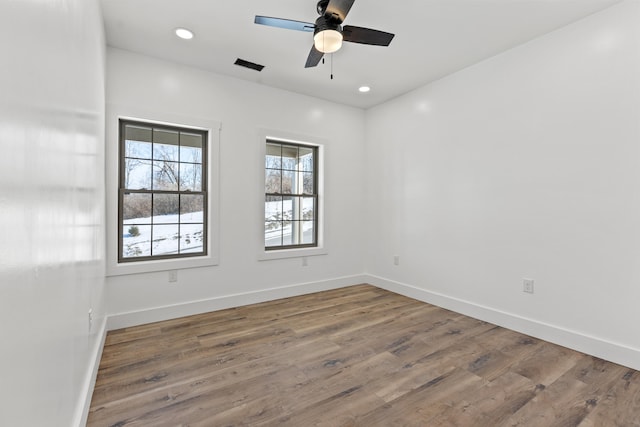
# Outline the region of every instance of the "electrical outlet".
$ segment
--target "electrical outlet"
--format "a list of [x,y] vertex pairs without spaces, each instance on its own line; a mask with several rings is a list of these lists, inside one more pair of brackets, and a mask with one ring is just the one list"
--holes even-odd
[[531,294],[535,293],[534,292],[534,280],[525,278],[524,280],[523,278],[523,292]]
[[92,308],[89,308],[88,313],[88,325],[89,333],[91,332],[93,317],[93,312]]
[[398,255],[394,255],[393,260],[394,265],[398,266],[400,263],[400,256]]
[[308,266],[308,258],[306,257],[302,257],[302,266],[304,267]]
[[177,282],[178,278],[178,271],[176,270],[170,270],[168,273],[168,281],[174,283],[172,282]]

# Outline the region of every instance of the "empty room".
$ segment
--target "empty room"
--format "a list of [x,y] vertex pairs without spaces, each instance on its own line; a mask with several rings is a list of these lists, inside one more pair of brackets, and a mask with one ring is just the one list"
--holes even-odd
[[376,0],[290,0],[223,2],[208,0],[0,0],[0,221],[3,230],[0,248],[0,425],[35,427],[130,426],[454,426],[459,427],[640,426],[640,136],[640,0],[431,0],[396,2]]

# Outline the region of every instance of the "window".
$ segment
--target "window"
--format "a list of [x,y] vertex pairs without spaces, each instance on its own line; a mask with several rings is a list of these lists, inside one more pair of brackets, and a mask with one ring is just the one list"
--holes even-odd
[[207,255],[207,157],[207,131],[126,120],[120,120],[118,229],[118,262],[144,261],[199,256]]
[[314,146],[284,142],[268,139],[266,143],[265,170],[265,188],[264,233],[265,251],[296,248],[318,247],[318,148]]

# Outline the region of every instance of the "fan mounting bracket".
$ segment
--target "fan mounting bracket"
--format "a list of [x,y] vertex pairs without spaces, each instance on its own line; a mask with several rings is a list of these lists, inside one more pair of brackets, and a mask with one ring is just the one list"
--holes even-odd
[[317,4],[317,10],[318,14],[322,16],[323,15],[325,14],[327,6],[328,6],[329,0],[319,0]]
[[317,11],[320,17],[324,17],[327,21],[333,21],[339,24],[343,23],[339,15],[335,13],[328,13],[326,9],[330,1],[331,0],[319,0],[317,4]]

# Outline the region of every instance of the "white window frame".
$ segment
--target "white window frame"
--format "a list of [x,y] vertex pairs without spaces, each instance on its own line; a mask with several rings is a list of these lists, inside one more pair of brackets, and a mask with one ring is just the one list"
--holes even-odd
[[[290,258],[324,255],[328,254],[327,233],[327,222],[325,216],[325,205],[326,201],[325,194],[324,176],[326,151],[324,140],[315,137],[293,134],[286,132],[270,130],[260,130],[259,135],[259,146],[260,160],[259,169],[260,173],[259,188],[260,205],[259,214],[259,243],[258,260],[263,261]],[[265,202],[264,198],[265,192],[265,168],[266,146],[268,139],[276,142],[289,143],[317,148],[317,192],[318,198],[317,217],[317,246],[313,247],[289,248],[276,250],[272,249],[268,250],[265,248],[264,235]]]
[[[106,110],[106,202],[107,207],[106,218],[106,275],[112,276],[212,266],[219,264],[219,160],[221,123],[212,120],[175,115],[169,113],[142,111],[132,108],[108,104]],[[207,227],[208,231],[207,246],[207,255],[190,257],[154,260],[118,262],[118,215],[119,163],[119,124],[121,119],[202,130],[206,130],[208,135],[207,148],[207,184],[208,192]]]

